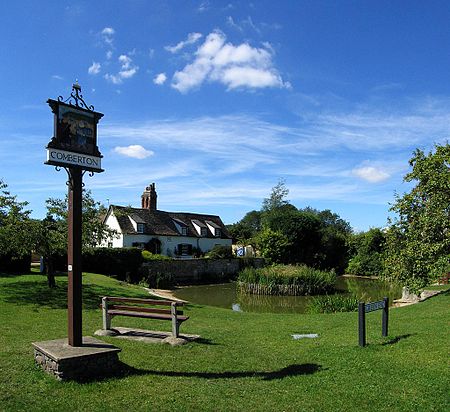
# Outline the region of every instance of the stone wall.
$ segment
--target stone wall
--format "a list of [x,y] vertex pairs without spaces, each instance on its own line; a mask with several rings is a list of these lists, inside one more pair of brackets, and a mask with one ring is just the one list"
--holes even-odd
[[264,266],[264,259],[260,258],[244,259],[232,258],[234,259],[181,259],[165,261],[152,261],[144,263],[141,268],[143,277],[148,283],[150,287],[164,288],[174,285],[181,285],[205,283],[213,283],[224,282],[236,278],[239,271],[248,266],[259,267]]

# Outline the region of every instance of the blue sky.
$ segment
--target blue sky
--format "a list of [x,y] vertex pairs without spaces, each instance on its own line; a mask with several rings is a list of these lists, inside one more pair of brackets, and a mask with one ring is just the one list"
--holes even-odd
[[358,231],[385,225],[393,195],[410,189],[401,179],[409,169],[408,160],[416,147],[429,151],[435,143],[445,143],[450,137],[450,2],[446,1],[181,1],[31,1],[3,2],[0,8],[1,105],[0,118],[0,176],[19,199],[28,201],[35,217],[45,216],[45,199],[66,195],[66,173],[44,165],[47,144],[53,133],[52,114],[45,100],[69,95],[72,83],[78,78],[86,102],[105,114],[97,129],[105,172],[83,180],[97,201],[139,207],[142,190],[151,182],[156,182],[159,209],[217,214],[228,224],[240,220],[249,210],[258,209],[280,178],[285,179],[291,203],[300,208],[307,206],[335,211]]

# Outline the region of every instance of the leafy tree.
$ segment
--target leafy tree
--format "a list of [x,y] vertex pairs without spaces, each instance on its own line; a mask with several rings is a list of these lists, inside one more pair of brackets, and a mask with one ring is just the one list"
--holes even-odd
[[289,190],[287,188],[283,179],[280,179],[277,185],[273,187],[269,198],[264,198],[262,206],[262,212],[268,212],[279,208],[288,204],[290,202],[286,200],[287,195],[289,194]]
[[252,244],[252,240],[261,230],[261,212],[254,210],[249,212],[238,222],[234,224],[227,225],[228,233],[232,236],[234,244],[238,243],[243,244]]
[[363,276],[379,276],[383,274],[383,263],[386,241],[386,237],[382,230],[378,228],[372,228],[367,231],[352,235],[349,239],[350,252],[352,255],[347,268],[348,274]]
[[[82,244],[83,250],[98,246],[105,240],[116,234],[116,232],[106,226],[103,222],[103,218],[107,210],[101,203],[94,200],[90,191],[83,190],[82,207]],[[52,219],[58,230],[63,233],[67,234],[68,204],[68,200],[66,195],[65,199],[59,199],[51,198],[46,201],[48,214]],[[64,239],[65,247],[67,243],[67,236]]]
[[449,269],[450,261],[450,146],[448,142],[443,145],[435,145],[435,151],[427,155],[420,149],[416,150],[409,162],[412,169],[403,179],[407,182],[414,182],[415,185],[410,192],[400,196],[396,195],[396,200],[391,208],[398,216],[390,224],[387,234],[387,253],[385,263],[385,276],[400,282],[411,290],[416,292]]
[[270,263],[282,263],[285,261],[285,257],[288,253],[288,249],[290,245],[288,238],[282,233],[278,231],[275,231],[269,228],[265,228],[256,236],[254,241],[258,250],[260,251],[262,257],[266,258]]
[[[54,276],[55,268],[55,259],[57,256],[64,255],[67,250],[68,219],[68,200],[66,195],[65,199],[59,199],[51,198],[46,201],[47,207],[47,217],[40,222],[35,223],[34,230],[35,250],[43,256],[46,268],[48,284],[51,287],[55,286]],[[115,231],[109,228],[104,224],[102,219],[106,212],[105,207],[93,199],[90,191],[83,191],[82,206],[82,247],[84,251],[100,245],[102,241],[116,235]]]
[[[25,209],[29,202],[19,202],[16,197],[7,190],[8,186],[0,178],[0,259],[5,267],[13,268],[15,261],[19,262],[21,261],[29,263],[29,257],[31,253],[32,235],[29,229],[30,225],[30,220],[29,216],[31,211]],[[22,270],[22,267],[16,269]]]

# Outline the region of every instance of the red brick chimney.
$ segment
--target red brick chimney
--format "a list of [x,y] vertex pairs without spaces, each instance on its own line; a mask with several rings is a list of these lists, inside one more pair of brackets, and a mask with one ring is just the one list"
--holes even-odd
[[145,190],[142,195],[141,198],[142,209],[157,210],[157,194],[155,188],[155,183],[152,183],[151,185],[145,188]]

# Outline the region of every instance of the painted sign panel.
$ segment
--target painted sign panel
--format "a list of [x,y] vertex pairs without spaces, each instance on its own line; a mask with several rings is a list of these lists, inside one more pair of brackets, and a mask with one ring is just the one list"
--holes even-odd
[[385,301],[381,300],[383,301],[378,301],[365,304],[365,311],[366,313],[374,311],[385,308]]
[[54,165],[77,166],[87,170],[96,171],[102,171],[101,166],[101,157],[97,157],[73,152],[66,151],[58,149],[48,148],[47,151],[47,164]]
[[[97,145],[97,123],[104,114],[93,111],[93,108],[83,108],[78,105],[70,104],[60,101],[49,99],[47,102],[51,108],[54,115],[54,134],[47,146],[47,164],[66,167],[71,165],[95,172],[101,172],[101,160],[102,156]],[[79,86],[74,85],[74,91],[80,91]],[[77,98],[78,94],[75,97],[72,93],[72,97]]]

